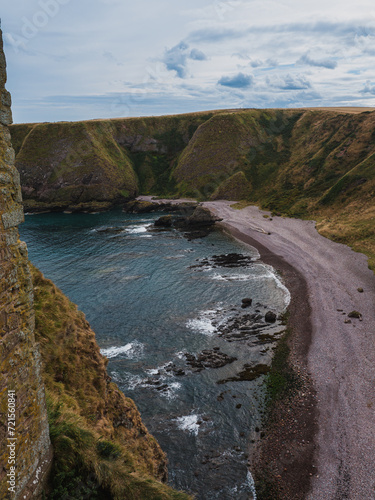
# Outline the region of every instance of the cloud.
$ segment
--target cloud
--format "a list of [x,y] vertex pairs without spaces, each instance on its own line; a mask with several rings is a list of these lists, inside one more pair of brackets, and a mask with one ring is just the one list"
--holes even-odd
[[266,64],[270,67],[275,67],[279,65],[277,64],[279,64],[277,60],[273,58],[270,58],[266,60]]
[[273,81],[269,78],[266,79],[267,83],[272,87],[277,88],[283,90],[303,90],[311,88],[311,85],[304,75],[297,75],[293,76],[293,75],[288,74],[286,75],[277,77]]
[[199,61],[204,61],[208,59],[205,53],[198,49],[194,48],[189,52],[189,46],[186,42],[182,41],[180,43],[170,49],[165,50],[164,56],[162,60],[166,66],[169,71],[175,71],[179,78],[186,78],[187,74],[187,67],[188,59]]
[[114,63],[119,66],[123,66],[123,63],[122,63],[116,59],[112,52],[108,51],[104,51],[103,53],[103,57],[108,61]]
[[364,87],[360,92],[360,93],[365,94],[370,94],[375,95],[375,85],[370,82],[372,81],[368,80],[367,80]]
[[255,59],[257,60],[253,60],[250,62],[250,66],[254,68],[255,68],[259,67],[263,65],[263,62],[259,59]]
[[297,64],[304,64],[317,67],[323,67],[329,69],[335,69],[337,66],[337,61],[336,61],[332,59],[312,59],[307,52],[297,61]]
[[218,84],[224,86],[234,88],[247,88],[251,86],[253,84],[253,80],[254,80],[252,75],[246,75],[240,72],[236,75],[232,77],[227,76],[223,76],[218,82]]
[[190,59],[194,60],[201,61],[207,60],[207,56],[201,51],[197,49],[192,49],[190,53]]
[[202,43],[216,43],[231,40],[237,40],[251,35],[255,35],[264,37],[267,34],[277,34],[300,33],[306,36],[312,36],[316,37],[317,35],[333,37],[335,38],[351,36],[355,37],[372,39],[370,38],[375,35],[375,26],[366,26],[365,22],[352,20],[354,21],[340,22],[323,21],[311,22],[303,22],[255,25],[245,28],[241,27],[236,29],[228,28],[211,28],[195,30],[190,33],[186,39],[189,42]]
[[215,43],[223,41],[230,39],[235,39],[242,38],[247,32],[247,30],[241,30],[218,28],[209,28],[207,29],[203,29],[192,31],[186,39],[190,42],[197,42],[199,43],[204,42]]
[[163,61],[169,71],[176,71],[178,78],[186,78],[186,63],[188,56],[187,51],[189,47],[185,42],[180,42],[179,44],[171,48],[166,50],[163,59]]

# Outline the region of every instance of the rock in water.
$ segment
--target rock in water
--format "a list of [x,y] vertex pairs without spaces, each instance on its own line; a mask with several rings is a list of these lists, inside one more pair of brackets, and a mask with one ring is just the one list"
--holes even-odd
[[276,314],[274,312],[270,311],[268,311],[265,316],[265,321],[269,323],[273,323],[276,322]]
[[161,217],[154,222],[154,226],[157,227],[164,227],[168,228],[172,227],[173,220],[171,215],[166,215]]
[[222,220],[212,214],[208,208],[202,206],[198,206],[190,217],[188,217],[186,221],[188,225],[193,226],[204,226],[208,225],[209,226],[214,224]]
[[250,307],[252,304],[252,299],[250,298],[245,298],[243,299],[242,300],[242,306],[240,307],[245,308]]

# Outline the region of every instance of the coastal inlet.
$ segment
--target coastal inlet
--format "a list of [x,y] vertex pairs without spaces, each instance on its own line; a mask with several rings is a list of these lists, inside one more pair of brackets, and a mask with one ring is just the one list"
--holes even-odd
[[154,223],[162,214],[130,214],[114,211],[100,214],[41,214],[26,217],[21,233],[29,248],[30,260],[84,311],[95,332],[103,354],[109,359],[108,372],[124,393],[135,400],[145,423],[167,453],[169,462],[169,481],[172,486],[195,494],[198,500],[226,500],[255,498],[252,478],[247,461],[252,444],[259,438],[264,395],[263,382],[271,362],[273,350],[284,329],[280,319],[290,300],[289,292],[272,268],[260,262],[257,251],[234,241],[217,229],[202,238],[194,238],[175,228],[155,227]]

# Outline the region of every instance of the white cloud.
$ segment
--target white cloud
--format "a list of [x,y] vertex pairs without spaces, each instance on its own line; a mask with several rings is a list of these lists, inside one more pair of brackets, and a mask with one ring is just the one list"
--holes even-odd
[[46,0],[14,0],[2,6],[2,23],[8,66],[8,88],[12,94],[15,121],[36,121],[136,115],[169,113],[221,107],[286,107],[311,105],[371,105],[375,103],[374,83],[375,79],[375,17],[372,1],[362,0],[360,4],[347,1],[306,0],[302,3],[295,0],[276,1],[268,0],[198,0],[125,2],[118,0],[47,0],[55,9],[45,10]]

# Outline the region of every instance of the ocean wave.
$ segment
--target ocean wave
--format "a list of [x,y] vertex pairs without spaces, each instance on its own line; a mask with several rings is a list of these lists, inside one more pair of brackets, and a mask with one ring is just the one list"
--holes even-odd
[[147,374],[152,375],[152,376],[159,375],[163,372],[166,373],[165,369],[172,365],[172,362],[168,362],[164,364],[157,367],[158,368],[147,369],[145,370]]
[[252,497],[246,497],[252,500],[257,500],[256,490],[255,487],[255,482],[249,470],[247,474],[245,482],[239,486],[234,486],[236,487],[231,488],[230,492],[233,496],[233,498],[234,498],[240,494],[249,493],[251,493]]
[[109,359],[114,358],[119,356],[124,357],[131,359],[137,358],[143,354],[144,344],[135,341],[126,345],[117,347],[115,346],[107,348],[101,349],[101,354]]
[[289,306],[291,299],[291,295],[289,289],[285,286],[272,267],[268,265],[264,264],[260,264],[267,272],[268,270],[267,274],[262,277],[274,280],[275,283],[277,288],[278,288],[283,292],[284,296],[285,308]]
[[192,414],[190,415],[184,416],[176,418],[175,420],[179,429],[190,433],[195,435],[199,435],[198,434],[200,428],[200,424],[198,423],[200,419],[200,416],[196,414]]
[[126,228],[126,232],[130,234],[136,234],[143,233],[147,232],[148,228],[152,226],[152,224],[148,223],[149,224],[134,225],[130,227]]
[[223,275],[216,273],[212,275],[211,279],[219,281],[227,281],[225,282],[232,281],[248,281],[252,280],[261,279],[264,277],[268,277],[266,276],[256,276],[248,274],[241,274]]
[[213,335],[217,332],[217,328],[214,326],[213,321],[217,312],[216,310],[208,310],[200,313],[198,318],[187,320],[186,326],[191,329],[205,335]]
[[169,384],[167,389],[166,390],[161,392],[160,394],[170,400],[176,399],[178,390],[181,388],[181,383],[177,382],[173,382]]

